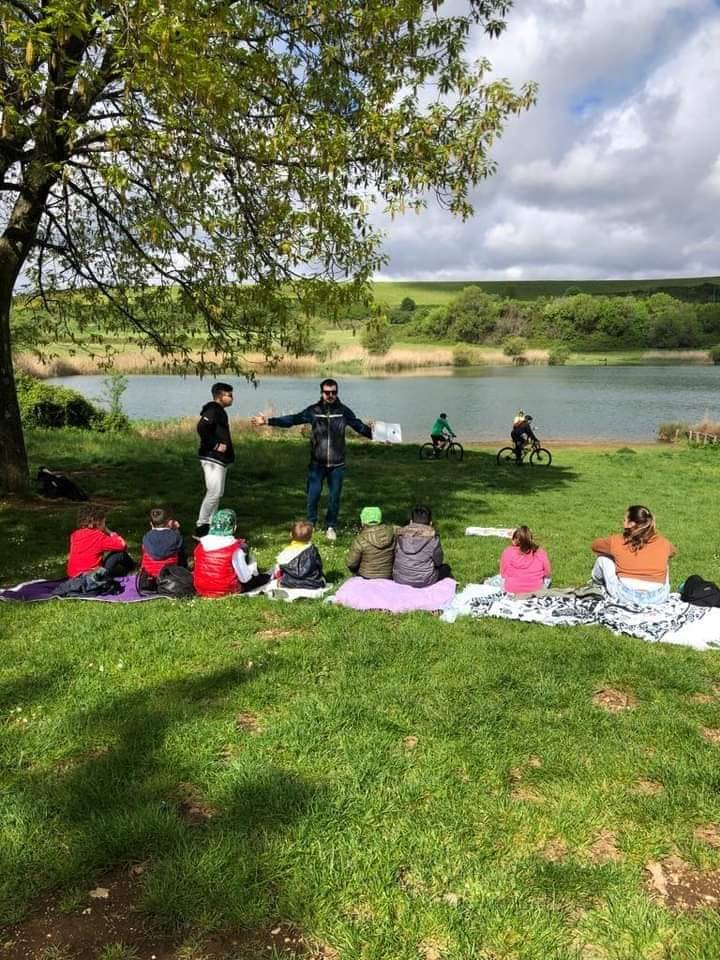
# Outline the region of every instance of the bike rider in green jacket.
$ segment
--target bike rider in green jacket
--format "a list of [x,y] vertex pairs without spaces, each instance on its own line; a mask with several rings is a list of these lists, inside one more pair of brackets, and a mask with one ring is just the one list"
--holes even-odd
[[438,456],[445,447],[456,435],[452,429],[447,419],[447,413],[441,412],[439,416],[433,424],[430,431],[431,440],[434,448],[435,456]]

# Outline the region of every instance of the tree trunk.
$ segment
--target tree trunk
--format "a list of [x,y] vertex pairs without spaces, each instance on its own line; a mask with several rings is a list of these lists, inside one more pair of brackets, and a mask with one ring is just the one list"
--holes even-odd
[[29,470],[16,389],[11,351],[10,314],[14,276],[0,265],[0,496],[4,493],[26,493],[29,486]]

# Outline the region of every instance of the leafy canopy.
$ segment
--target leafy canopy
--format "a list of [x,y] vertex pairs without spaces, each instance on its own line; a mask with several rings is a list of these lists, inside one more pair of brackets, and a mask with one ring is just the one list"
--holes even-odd
[[85,334],[91,317],[93,329],[130,331],[139,343],[186,360],[194,343],[220,354],[220,364],[233,367],[246,349],[293,349],[300,318],[322,302],[349,302],[384,260],[371,216],[377,206],[393,212],[422,207],[431,196],[462,218],[472,213],[468,189],[495,170],[489,151],[508,117],[529,107],[536,96],[533,84],[515,92],[506,80],[490,78],[486,59],[470,65],[464,55],[473,24],[498,37],[510,7],[508,0],[467,0],[459,14],[444,14],[441,0],[242,0],[3,0],[0,17],[0,231],[0,285],[24,274],[54,318],[49,337]]

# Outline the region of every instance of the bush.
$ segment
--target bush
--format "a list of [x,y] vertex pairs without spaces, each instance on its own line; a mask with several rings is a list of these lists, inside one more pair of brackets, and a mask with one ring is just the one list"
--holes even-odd
[[371,355],[385,355],[393,344],[393,337],[387,317],[383,315],[379,315],[369,319],[362,332],[361,337],[362,344],[368,351]]
[[96,428],[108,432],[124,433],[130,431],[130,422],[122,407],[122,397],[127,389],[127,377],[117,371],[112,371],[103,382],[104,393],[100,401],[107,408],[105,413],[98,411],[99,419],[96,424]]
[[416,309],[416,304],[414,300],[410,297],[405,296],[402,301],[400,305],[400,310],[407,313],[411,313]]
[[571,352],[568,348],[562,345],[560,345],[550,350],[548,357],[548,364],[552,366],[557,365],[565,365],[570,358]]
[[389,321],[392,325],[405,324],[411,320],[412,316],[411,312],[402,307],[398,308],[394,308],[389,311]]
[[528,346],[527,342],[523,337],[512,336],[506,338],[503,342],[502,347],[504,355],[510,357],[519,357],[526,352]]
[[105,414],[77,392],[67,388],[49,385],[28,374],[20,372],[15,376],[22,422],[26,426],[51,428],[74,427],[82,429],[104,429]]
[[453,351],[453,366],[458,367],[464,367],[471,366],[474,362],[475,359],[473,351],[469,348],[464,346],[456,346]]
[[451,336],[462,341],[477,343],[481,342],[494,332],[502,307],[502,302],[498,296],[486,293],[479,287],[471,286],[463,289],[459,295],[447,307],[447,322]]
[[709,357],[713,363],[716,365],[720,364],[720,345],[712,346],[708,351]]
[[672,421],[670,422],[664,422],[659,425],[657,439],[662,442],[672,442],[680,436],[686,436],[689,428],[689,423],[680,421]]

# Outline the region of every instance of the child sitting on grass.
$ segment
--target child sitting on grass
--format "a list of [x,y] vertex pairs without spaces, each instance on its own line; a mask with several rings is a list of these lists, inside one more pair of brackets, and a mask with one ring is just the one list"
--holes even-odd
[[67,577],[72,578],[104,566],[110,576],[119,577],[126,575],[136,567],[135,561],[128,554],[126,541],[118,534],[108,530],[106,522],[106,510],[97,504],[87,503],[79,508],[77,518],[78,527],[70,536],[67,564]]
[[416,587],[426,587],[451,576],[450,567],[444,563],[443,552],[439,537],[433,526],[431,509],[427,506],[417,505],[413,510],[408,525],[397,530],[393,569],[393,579],[398,583]]
[[249,552],[245,541],[235,537],[237,521],[235,511],[228,509],[222,509],[214,513],[211,519],[209,533],[201,538],[194,552],[193,581],[197,595],[205,597],[218,597],[253,590],[267,583],[269,579],[269,575],[258,575],[255,563],[249,559]]
[[351,544],[346,561],[348,569],[353,573],[365,579],[391,579],[392,575],[395,545],[395,532],[393,526],[382,522],[382,513],[379,507],[367,506],[361,512],[360,517],[362,528]]
[[503,551],[500,558],[499,575],[488,580],[488,584],[501,587],[505,592],[518,594],[534,592],[550,586],[551,580],[551,568],[547,552],[538,546],[529,527],[522,525],[514,529],[511,545]]
[[187,563],[183,538],[179,531],[179,523],[166,508],[156,507],[151,509],[149,514],[150,524],[150,529],[144,536],[142,541],[141,564],[141,570],[151,577],[156,577],[162,568],[169,565],[178,565],[186,567]]
[[291,529],[291,543],[277,555],[275,569],[273,576],[279,587],[287,589],[318,590],[326,586],[320,554],[312,541],[314,526],[310,521],[301,520],[294,523]]

